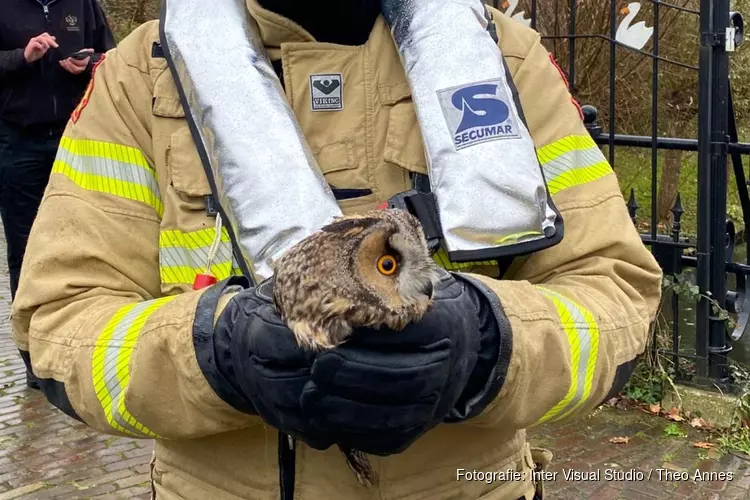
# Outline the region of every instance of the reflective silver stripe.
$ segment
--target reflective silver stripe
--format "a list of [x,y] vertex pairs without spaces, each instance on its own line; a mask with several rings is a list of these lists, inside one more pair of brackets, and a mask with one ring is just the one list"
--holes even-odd
[[131,426],[120,413],[117,409],[120,405],[124,389],[120,383],[118,375],[118,358],[120,353],[120,349],[111,347],[122,347],[131,348],[134,346],[125,346],[125,337],[127,332],[133,325],[140,315],[148,306],[145,302],[135,306],[121,321],[115,328],[104,358],[105,383],[112,401],[112,416],[118,424],[136,434],[143,434],[137,429]]
[[61,146],[58,150],[57,159],[65,162],[78,172],[103,176],[109,178],[137,184],[147,187],[155,193],[159,193],[159,188],[152,174],[148,171],[140,166],[104,157],[87,156],[73,153]]
[[127,305],[119,309],[109,321],[95,343],[92,359],[92,379],[95,391],[108,422],[112,428],[135,437],[147,437],[154,438],[158,436],[138,421],[125,407],[124,394],[130,379],[130,362],[143,327],[153,312],[166,303],[174,299],[174,295],[153,300]]
[[103,143],[95,141],[76,140],[64,137],[61,141],[56,156],[54,172],[63,174],[84,188],[107,193],[144,203],[155,208],[159,216],[164,212],[160,196],[160,191],[153,170],[146,164],[145,160],[137,150],[114,144]]
[[558,293],[542,286],[536,286],[540,291],[554,303],[570,347],[571,363],[571,382],[565,397],[546,413],[539,422],[554,421],[565,417],[582,405],[590,396],[598,356],[599,336],[598,326],[591,312]]
[[549,181],[570,170],[592,166],[607,160],[598,148],[594,147],[589,149],[569,151],[542,165],[546,179]]
[[[176,229],[166,229],[161,231],[159,242],[160,275],[162,284],[193,284],[197,274],[206,272],[206,267],[210,249],[216,238],[216,228],[206,228],[198,230],[186,232]],[[232,245],[226,229],[222,228],[220,241],[208,272],[220,281],[234,274],[242,274],[237,269],[237,264],[234,259]]]
[[[168,268],[173,267],[181,267],[186,266],[192,268],[198,268],[202,269],[206,266],[210,245],[203,247],[189,249],[184,247],[161,247],[159,255],[160,261],[160,266]],[[223,242],[219,246],[213,264],[218,264],[233,261],[231,244]]]

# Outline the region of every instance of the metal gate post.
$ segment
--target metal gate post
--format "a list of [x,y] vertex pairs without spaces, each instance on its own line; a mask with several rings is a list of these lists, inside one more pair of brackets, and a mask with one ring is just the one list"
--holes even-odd
[[[697,253],[697,283],[702,293],[708,293],[720,308],[725,308],[726,282],[725,276],[726,248],[725,240],[728,126],[728,55],[725,49],[726,28],[729,24],[729,0],[701,0],[700,17],[701,42],[699,66],[700,70],[698,150],[698,230]],[[703,297],[698,305],[696,347],[698,377],[710,377],[715,382],[724,383],[728,380],[727,354],[731,349],[726,342],[726,322],[713,312],[710,302]]]

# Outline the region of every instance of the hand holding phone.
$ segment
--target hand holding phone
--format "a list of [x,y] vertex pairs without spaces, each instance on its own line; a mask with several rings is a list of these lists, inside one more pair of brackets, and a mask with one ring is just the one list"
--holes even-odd
[[78,60],[83,60],[91,56],[93,52],[91,49],[83,49],[72,53],[65,57],[66,59],[68,58]]
[[84,72],[88,65],[90,58],[94,52],[92,48],[86,48],[75,52],[60,60],[59,65],[72,74],[80,74]]

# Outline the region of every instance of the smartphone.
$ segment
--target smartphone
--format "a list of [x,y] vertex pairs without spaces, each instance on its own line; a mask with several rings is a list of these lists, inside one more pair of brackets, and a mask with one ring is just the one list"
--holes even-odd
[[68,55],[64,59],[70,58],[78,60],[83,60],[93,55],[93,53],[89,51],[83,51],[81,50]]

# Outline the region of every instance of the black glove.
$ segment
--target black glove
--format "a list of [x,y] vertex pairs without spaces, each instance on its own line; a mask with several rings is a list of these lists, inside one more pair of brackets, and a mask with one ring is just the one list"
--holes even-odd
[[[319,354],[313,365],[311,382],[307,384],[302,395],[302,408],[318,434],[330,436],[340,445],[376,455],[387,455],[402,452],[426,432],[445,420],[458,421],[476,414],[498,394],[505,374],[500,357],[509,357],[509,326],[496,298],[485,286],[471,280],[446,273],[435,289],[434,304],[420,321],[399,332],[358,328],[349,341],[329,351]],[[495,298],[495,308],[485,293]],[[506,346],[500,345],[507,336]]]
[[326,449],[334,443],[312,432],[307,418],[302,414],[300,400],[304,386],[310,381],[310,371],[315,355],[298,347],[294,335],[280,319],[272,302],[273,281],[266,281],[257,287],[243,290],[230,300],[218,319],[211,336],[215,363],[199,360],[212,386],[222,399],[240,411],[258,415],[268,424],[305,442],[315,449]]

